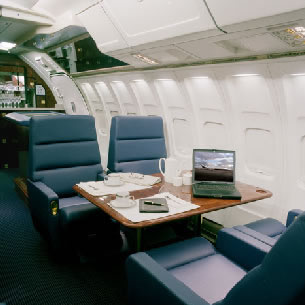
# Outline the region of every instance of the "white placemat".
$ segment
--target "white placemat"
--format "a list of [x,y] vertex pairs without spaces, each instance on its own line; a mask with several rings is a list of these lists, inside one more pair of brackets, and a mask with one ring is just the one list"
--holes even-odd
[[102,196],[111,194],[115,194],[119,192],[126,191],[130,192],[133,191],[145,189],[149,188],[149,186],[137,185],[138,184],[128,183],[123,183],[122,185],[118,186],[112,186],[104,185],[106,184],[102,181],[90,181],[88,182],[81,182],[77,185],[93,196]]
[[139,222],[147,220],[152,220],[168,216],[173,215],[187,211],[198,208],[198,205],[192,204],[173,195],[167,192],[148,197],[150,198],[166,198],[169,208],[169,213],[139,213],[139,200],[136,200],[136,205],[126,208],[118,208],[111,206],[111,202],[108,203],[111,207],[117,211],[123,216],[133,222]]

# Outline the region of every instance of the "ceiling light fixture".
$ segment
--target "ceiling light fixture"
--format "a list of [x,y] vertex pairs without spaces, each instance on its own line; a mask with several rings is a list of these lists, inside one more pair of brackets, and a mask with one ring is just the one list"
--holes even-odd
[[292,76],[305,76],[305,73],[296,73],[294,74],[289,74]]
[[153,65],[159,64],[160,63],[156,61],[141,54],[132,54],[132,56],[146,63]]
[[196,77],[191,77],[191,79],[207,79],[210,77],[206,76],[194,76]]
[[0,42],[0,50],[3,50],[8,51],[16,46],[16,45],[15,43],[5,42]]
[[238,77],[244,77],[253,76],[257,76],[260,74],[236,74],[231,76]]

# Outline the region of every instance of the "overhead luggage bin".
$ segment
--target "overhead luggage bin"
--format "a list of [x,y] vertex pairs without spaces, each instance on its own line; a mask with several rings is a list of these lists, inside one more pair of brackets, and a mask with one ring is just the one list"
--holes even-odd
[[77,15],[80,21],[81,21],[95,41],[97,46],[102,52],[106,53],[115,50],[129,48],[128,44],[124,40],[121,34],[116,28],[112,22],[107,15],[101,3],[97,3]]
[[216,28],[204,4],[201,0],[195,0],[191,1],[186,4],[184,0],[168,1],[158,0],[150,1],[144,0],[136,1],[104,0],[77,14],[80,20],[87,29],[96,42],[99,49],[105,53],[138,45],[192,33],[216,29]]
[[126,42],[131,46],[135,46],[141,44],[197,32],[215,29],[215,26],[202,0],[196,0],[188,1],[187,6],[184,0],[167,1],[161,0],[148,1],[146,0],[131,1],[111,0],[103,0],[102,5],[110,19],[114,22]]
[[287,29],[297,27],[305,26],[304,16],[305,8],[304,0],[282,1],[271,0],[266,3],[262,0],[249,2],[241,0],[235,1],[211,1],[193,0],[186,2],[182,0],[170,1],[157,0],[153,1],[143,0],[133,1],[103,0],[77,14],[80,20],[93,38],[101,52],[105,53],[135,67],[182,63],[189,63],[204,60],[261,55],[277,52],[289,52],[297,50],[304,46],[289,45],[285,37]]
[[[225,1],[219,0],[206,0],[207,3],[219,27],[221,27],[239,23],[258,19],[266,17],[273,17],[273,21],[278,17],[277,15],[283,14],[295,11],[295,13],[305,8],[305,2],[302,0],[293,0],[289,1],[283,0],[275,0],[270,1],[260,0],[253,1],[235,0],[229,0]],[[268,19],[268,24],[273,24],[272,19]],[[261,26],[262,24],[260,20]]]

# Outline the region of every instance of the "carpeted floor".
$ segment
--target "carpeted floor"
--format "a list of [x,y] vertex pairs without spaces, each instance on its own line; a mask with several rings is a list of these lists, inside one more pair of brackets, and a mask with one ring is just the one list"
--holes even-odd
[[35,230],[32,223],[28,208],[15,192],[13,180],[17,172],[13,170],[0,170],[0,301],[7,304],[50,305],[74,305],[78,304],[105,305],[127,304],[126,292],[127,284],[124,272],[124,258],[106,259],[101,256],[101,260],[83,264],[77,262],[57,263],[50,257],[46,243]]

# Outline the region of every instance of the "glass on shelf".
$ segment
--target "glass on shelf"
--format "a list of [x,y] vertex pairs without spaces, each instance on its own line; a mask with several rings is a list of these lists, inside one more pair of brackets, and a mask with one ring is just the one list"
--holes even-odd
[[6,66],[5,64],[1,64],[0,67],[0,107],[5,108],[20,108],[24,105],[26,97],[26,85],[24,76],[26,72],[26,68],[22,66]]

